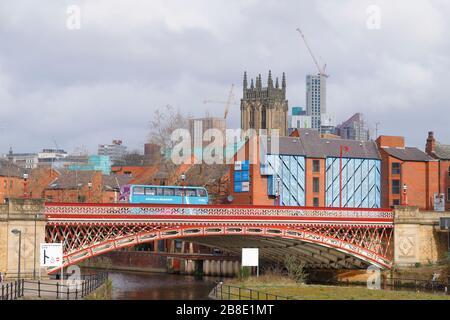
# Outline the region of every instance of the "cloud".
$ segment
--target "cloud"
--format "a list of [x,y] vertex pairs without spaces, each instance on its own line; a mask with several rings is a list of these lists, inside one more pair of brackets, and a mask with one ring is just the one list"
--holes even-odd
[[[98,145],[119,137],[131,148],[141,148],[147,137],[148,123],[156,109],[169,104],[195,116],[203,116],[206,111],[215,116],[223,115],[223,105],[202,104],[204,100],[225,100],[232,82],[236,85],[235,96],[240,99],[242,75],[246,69],[252,78],[261,72],[265,82],[269,68],[275,77],[286,71],[288,83],[289,106],[305,104],[305,75],[316,72],[312,59],[295,29],[300,25],[319,60],[327,65],[329,71],[327,109],[339,120],[344,120],[356,112],[363,112],[371,126],[380,121],[380,132],[406,136],[408,144],[422,146],[428,130],[433,129],[441,141],[450,143],[450,130],[444,118],[449,102],[446,85],[449,62],[450,42],[446,36],[450,6],[446,1],[368,1],[354,0],[340,1],[322,0],[313,2],[290,0],[274,2],[250,0],[244,1],[183,1],[105,0],[77,2],[81,10],[81,30],[68,30],[66,26],[67,8],[74,1],[7,1],[0,3],[0,36],[3,40],[0,55],[0,127],[4,127],[0,141],[0,151],[6,152],[11,144],[16,151],[37,151],[44,147],[52,147],[54,138],[60,146],[70,151],[84,143],[93,153]],[[381,29],[369,30],[366,26],[368,5],[378,5],[381,15]],[[233,106],[228,121],[230,128],[239,126],[239,106]]]

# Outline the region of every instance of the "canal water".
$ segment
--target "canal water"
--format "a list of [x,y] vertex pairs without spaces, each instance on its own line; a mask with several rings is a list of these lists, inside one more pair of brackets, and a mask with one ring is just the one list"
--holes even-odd
[[109,271],[109,278],[112,282],[113,290],[112,299],[117,300],[127,300],[131,299],[136,300],[208,300],[208,295],[217,283],[214,282],[222,279],[215,277],[198,277],[183,275],[156,273],[145,273],[122,271]]

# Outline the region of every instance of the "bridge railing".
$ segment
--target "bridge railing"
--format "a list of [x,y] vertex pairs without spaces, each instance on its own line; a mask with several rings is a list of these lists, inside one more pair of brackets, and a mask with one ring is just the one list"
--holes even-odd
[[236,286],[226,285],[220,282],[214,288],[210,294],[210,297],[217,300],[295,300],[295,298],[288,296],[284,296],[258,290]]
[[317,217],[350,218],[393,219],[394,215],[391,209],[342,208],[293,207],[265,206],[205,205],[163,205],[123,204],[124,203],[115,204],[54,203],[50,202],[45,204],[45,215],[49,216],[54,215],[100,215],[105,216],[128,215],[188,215],[211,216],[281,216],[304,217]]

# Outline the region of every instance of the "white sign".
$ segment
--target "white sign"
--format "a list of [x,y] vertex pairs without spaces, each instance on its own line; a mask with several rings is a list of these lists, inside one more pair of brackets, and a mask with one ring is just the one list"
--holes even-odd
[[243,248],[242,251],[242,266],[259,266],[259,249],[257,248]]
[[235,171],[239,171],[242,170],[242,161],[235,161],[234,165],[234,169]]
[[52,243],[54,244],[41,243],[40,246],[40,266],[43,267],[61,267],[63,264],[63,247],[62,243]]
[[434,195],[434,211],[442,212],[445,211],[445,195],[441,193],[442,194],[436,193]]
[[249,182],[242,182],[242,186],[241,191],[244,192],[248,192],[250,188]]

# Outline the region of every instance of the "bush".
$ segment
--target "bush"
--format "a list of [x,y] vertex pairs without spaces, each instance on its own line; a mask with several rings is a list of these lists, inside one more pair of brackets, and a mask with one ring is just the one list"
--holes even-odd
[[420,268],[421,267],[421,263],[420,262],[416,262],[415,265],[416,268]]
[[306,264],[298,259],[297,257],[292,255],[288,255],[285,259],[284,263],[288,273],[288,277],[292,279],[298,283],[305,283],[306,280],[308,275],[307,274],[305,270]]
[[239,278],[241,279],[245,279],[250,277],[251,273],[251,267],[245,266],[243,267],[241,267],[239,274]]

